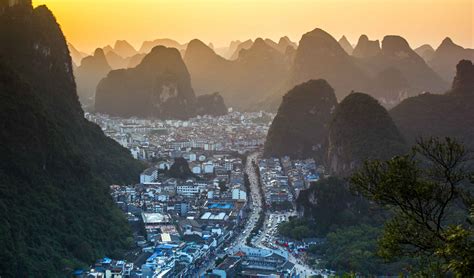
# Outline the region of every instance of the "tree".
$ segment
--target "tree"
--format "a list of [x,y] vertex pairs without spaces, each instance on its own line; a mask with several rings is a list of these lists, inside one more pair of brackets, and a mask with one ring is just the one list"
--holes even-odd
[[220,180],[218,184],[220,192],[225,192],[229,190],[227,189],[229,189],[225,180]]
[[385,263],[383,259],[376,254],[377,248],[377,239],[381,232],[381,227],[378,227],[362,224],[359,225],[342,228],[328,234],[327,239],[322,245],[314,246],[311,250],[311,252],[324,255],[321,261],[323,267],[335,270],[339,273],[354,272],[362,276],[379,275],[396,275],[402,273],[405,266],[406,262],[402,260],[398,262],[390,264]]
[[384,231],[379,243],[379,254],[386,258],[405,256],[423,258],[434,268],[429,271],[445,272],[449,271],[462,276],[474,274],[474,234],[472,222],[466,221],[469,208],[473,206],[472,198],[468,186],[472,187],[472,183],[469,179],[470,175],[466,169],[469,160],[468,153],[462,145],[449,138],[442,140],[435,138],[426,140],[420,139],[408,155],[395,157],[385,162],[375,161],[366,162],[362,168],[350,178],[352,189],[391,211],[394,215],[385,224]]
[[373,224],[383,223],[383,213],[380,209],[373,206],[363,197],[356,195],[351,192],[347,181],[336,177],[328,177],[320,180],[312,184],[310,188],[301,192],[298,197],[297,202],[300,209],[304,211],[304,215],[309,218],[313,219],[317,224],[311,227],[320,236],[325,236],[328,232],[335,231],[337,228],[355,225],[362,223]]

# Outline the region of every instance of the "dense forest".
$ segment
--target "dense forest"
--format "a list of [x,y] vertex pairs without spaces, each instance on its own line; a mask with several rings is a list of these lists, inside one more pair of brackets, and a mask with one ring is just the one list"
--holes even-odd
[[71,62],[65,39],[52,13],[44,5],[34,9],[29,4],[11,7],[0,15],[0,102],[0,143],[0,233],[0,277],[63,277],[74,267],[90,263],[100,256],[119,256],[131,243],[131,235],[126,220],[113,202],[109,194],[109,185],[115,183],[121,184],[135,182],[143,166],[133,159],[128,151],[104,135],[99,127],[85,119],[77,97]]

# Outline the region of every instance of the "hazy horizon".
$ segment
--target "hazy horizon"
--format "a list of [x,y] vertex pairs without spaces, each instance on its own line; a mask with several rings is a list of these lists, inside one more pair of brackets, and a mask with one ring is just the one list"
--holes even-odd
[[[135,48],[139,49],[143,41],[161,38],[170,38],[185,44],[195,37],[207,43],[212,42],[215,47],[227,47],[230,41],[252,39],[259,37],[272,39],[276,41],[283,36],[287,36],[293,41],[298,42],[303,34],[317,27],[325,30],[338,40],[344,34],[352,44],[356,44],[360,34],[366,34],[371,39],[381,39],[386,35],[400,35],[407,39],[413,49],[426,43],[436,48],[445,37],[449,37],[456,43],[468,48],[474,48],[474,11],[473,0],[433,1],[422,0],[408,1],[375,1],[371,0],[355,1],[326,0],[312,1],[295,1],[283,0],[273,1],[225,0],[221,1],[211,0],[195,2],[184,0],[137,0],[133,2],[105,0],[100,1],[54,0],[33,0],[35,6],[45,4],[53,11],[63,30],[68,41],[81,51],[92,52],[95,48],[113,44],[116,40],[123,39],[131,43]],[[103,21],[97,22],[100,17]]]

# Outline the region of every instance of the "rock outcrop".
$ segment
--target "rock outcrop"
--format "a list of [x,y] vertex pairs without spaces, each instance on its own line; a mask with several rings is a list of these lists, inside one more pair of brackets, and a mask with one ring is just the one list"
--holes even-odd
[[197,115],[201,115],[220,116],[227,114],[227,108],[224,102],[223,98],[220,94],[216,92],[211,94],[201,95],[197,97],[196,106],[196,111]]
[[451,94],[455,94],[474,95],[474,66],[471,60],[461,60],[456,67],[456,76],[455,76],[452,84],[452,88],[450,92]]
[[388,159],[395,155],[404,154],[407,149],[403,138],[387,111],[379,104],[377,100],[366,94],[360,93],[351,93],[338,105],[330,124],[328,141],[327,164],[327,168],[332,175],[341,176],[346,176],[362,165],[364,161],[369,160],[379,159],[383,160]]
[[316,158],[321,164],[323,160],[327,140],[329,123],[333,112],[337,104],[337,99],[331,86],[324,80],[311,80],[297,86],[288,92],[284,97],[277,114],[272,123],[267,136],[264,149],[264,156],[269,157],[276,157],[289,156],[293,158]]
[[178,157],[171,166],[167,173],[168,176],[172,178],[181,179],[185,180],[186,179],[195,177],[195,176],[190,169],[189,165],[186,159],[182,158],[183,157]]

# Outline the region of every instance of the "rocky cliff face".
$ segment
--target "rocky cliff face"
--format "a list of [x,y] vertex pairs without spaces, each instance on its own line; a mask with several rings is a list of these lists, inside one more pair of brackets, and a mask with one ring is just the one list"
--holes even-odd
[[180,158],[176,158],[174,162],[171,166],[167,173],[166,173],[168,177],[179,179],[186,179],[195,177],[195,176],[190,169],[189,165],[186,159],[179,157]]
[[461,60],[456,67],[456,76],[455,76],[452,84],[452,88],[450,92],[451,93],[463,94],[468,95],[474,95],[474,66],[470,60]]
[[223,98],[218,92],[210,94],[205,95],[201,95],[197,97],[196,106],[196,111],[197,115],[201,115],[220,116],[227,114],[227,108],[224,102]]
[[65,271],[81,264],[91,264],[97,257],[106,255],[119,256],[127,246],[127,239],[130,235],[126,221],[111,199],[108,188],[111,183],[118,184],[134,182],[142,169],[141,165],[133,159],[128,151],[104,135],[99,127],[85,119],[78,100],[68,48],[61,30],[52,13],[44,6],[34,8],[25,5],[7,9],[0,17],[0,113],[2,128],[0,134],[0,230],[0,277],[26,277],[30,276],[65,277],[71,275]]
[[97,49],[92,56],[85,57],[82,61],[80,66],[76,69],[75,74],[76,81],[77,85],[77,91],[81,102],[83,106],[87,109],[91,109],[94,104],[96,88],[100,80],[106,76],[112,69],[108,63],[104,51],[101,49]]
[[129,69],[111,71],[107,77],[100,82],[97,88],[96,103],[95,107],[96,111],[112,115],[128,117],[130,116],[149,117],[155,117],[163,119],[187,119],[195,115],[195,96],[192,87],[189,73],[177,49],[159,46],[154,48],[143,60],[137,67]]
[[272,123],[267,136],[264,149],[264,155],[267,157],[274,157],[289,156],[295,158],[315,158],[322,162],[324,156],[328,132],[328,126],[337,102],[333,88],[324,80],[311,80],[297,86],[288,92],[284,97],[277,114]]
[[417,138],[434,136],[443,137],[447,136],[456,138],[471,148],[474,146],[474,129],[471,128],[474,124],[474,67],[470,61],[465,60],[458,63],[456,76],[455,76],[452,89],[443,95],[424,94],[419,96],[409,98],[405,100],[390,111],[392,117],[402,133],[409,143],[414,143]]
[[389,159],[394,155],[406,153],[406,146],[404,140],[387,111],[375,99],[368,95],[361,93],[351,93],[338,105],[330,124],[328,141],[327,164],[327,168],[332,175],[343,176],[349,175],[353,170],[362,165],[365,160],[382,159]]

